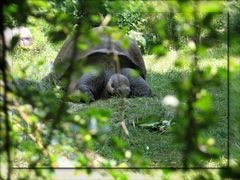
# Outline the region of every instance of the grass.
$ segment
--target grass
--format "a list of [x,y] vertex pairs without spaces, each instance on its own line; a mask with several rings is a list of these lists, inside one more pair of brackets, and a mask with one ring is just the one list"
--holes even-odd
[[[154,115],[158,117],[160,121],[167,120],[171,120],[168,110],[162,106],[161,101],[166,95],[175,95],[176,93],[172,86],[172,82],[181,79],[181,74],[189,72],[187,68],[180,69],[174,67],[176,52],[170,52],[165,56],[160,58],[150,55],[145,55],[144,57],[148,72],[147,81],[156,96],[149,98],[138,98],[126,99],[125,104],[125,117],[127,121],[130,134],[128,140],[128,149],[132,151],[139,151],[143,153],[146,159],[150,160],[154,166],[169,167],[177,167],[181,166],[181,149],[182,145],[174,140],[174,134],[169,130],[162,134],[150,132],[148,130],[133,126],[132,123],[140,120],[146,117]],[[57,44],[53,44],[49,42],[44,32],[48,27],[44,22],[31,20],[33,24],[30,27],[34,38],[34,42],[32,47],[24,49],[20,48],[16,48],[14,52],[9,55],[12,63],[12,71],[15,76],[20,77],[25,77],[30,80],[39,81],[50,72],[51,63],[55,58],[63,42]],[[218,114],[218,121],[216,125],[208,129],[204,132],[205,136],[215,138],[217,147],[221,150],[222,156],[222,160],[210,162],[206,166],[217,167],[221,166],[226,163],[227,145],[227,85],[226,80],[222,79],[222,84],[218,87],[207,87],[213,97],[214,101],[213,105],[215,113]],[[86,113],[91,107],[104,108],[110,109],[112,113],[110,120],[113,129],[110,135],[114,134],[119,136],[120,130],[120,126],[118,126],[119,116],[119,109],[120,99],[115,98],[104,100],[99,100],[89,105],[85,104],[69,103],[71,107],[72,111],[79,111],[83,117],[87,118]],[[209,66],[218,68],[219,67],[226,68],[227,63],[226,50],[226,46],[219,46],[208,50],[208,54],[200,63],[202,68]],[[107,157],[111,158],[114,150],[107,141],[104,146],[96,145],[95,149],[98,153]],[[233,98],[232,106],[234,113],[239,112],[235,107],[239,101]],[[237,148],[240,144],[234,141],[233,155],[237,154]],[[236,96],[239,91],[239,86],[234,89],[233,95]],[[185,58],[188,58],[183,50],[181,55]],[[235,113],[233,123],[237,124]],[[236,140],[235,133],[233,133],[234,140]],[[236,80],[233,81],[234,85]]]
[[240,99],[239,95],[240,91],[240,85],[238,81],[239,81],[240,75],[240,68],[239,57],[231,57],[230,60],[231,64],[235,64],[235,66],[231,66],[229,70],[233,70],[234,67],[239,68],[235,71],[236,73],[237,74],[233,73],[231,74],[230,79],[230,92],[229,90],[230,96],[230,141],[230,158],[233,159],[240,159],[240,152],[239,154],[240,146],[240,127],[239,122],[240,106],[240,102],[239,104]]

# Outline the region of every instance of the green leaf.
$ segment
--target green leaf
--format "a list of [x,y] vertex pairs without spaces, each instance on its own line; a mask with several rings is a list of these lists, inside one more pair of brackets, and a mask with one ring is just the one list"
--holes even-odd
[[225,2],[221,1],[223,2],[219,1],[202,1],[199,6],[199,11],[202,12],[219,12],[223,11],[222,9],[223,7],[223,3]]
[[123,38],[123,41],[122,39],[121,44],[124,49],[128,49],[129,47],[129,39],[127,38]]
[[212,96],[209,94],[208,94],[206,90],[202,90],[201,92],[197,94],[197,100],[194,104],[194,107],[200,110],[205,111],[210,111],[212,107]]
[[140,76],[140,72],[137,71],[132,69],[130,72],[130,76],[135,77],[139,77]]
[[162,46],[155,46],[152,50],[153,53],[159,56],[162,56],[166,54],[167,50],[167,49]]
[[97,120],[104,121],[104,122],[108,120],[109,119],[111,115],[111,111],[108,109],[103,109],[91,107],[87,114],[89,117],[96,117]]

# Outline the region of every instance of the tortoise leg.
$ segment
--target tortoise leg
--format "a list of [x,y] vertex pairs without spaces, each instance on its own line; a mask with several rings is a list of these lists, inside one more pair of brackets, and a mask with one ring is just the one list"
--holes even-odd
[[121,69],[121,74],[122,74],[128,77],[129,80],[131,85],[130,87],[131,89],[130,96],[135,97],[141,97],[145,96],[148,97],[152,95],[151,89],[150,88],[147,84],[145,80],[139,75],[138,76],[134,76],[133,74],[137,74],[136,70],[129,68],[125,68]]
[[79,90],[83,93],[89,97],[89,101],[91,102],[95,101],[98,96],[103,84],[101,75],[94,75],[91,73],[87,73],[83,75],[82,75],[80,79],[78,81],[75,87],[75,89]]
[[[95,98],[92,92],[88,86],[86,85],[79,84],[77,88],[79,91],[80,89],[80,92],[84,94],[89,98],[89,102],[91,102],[95,101]],[[84,98],[83,101],[86,101]]]

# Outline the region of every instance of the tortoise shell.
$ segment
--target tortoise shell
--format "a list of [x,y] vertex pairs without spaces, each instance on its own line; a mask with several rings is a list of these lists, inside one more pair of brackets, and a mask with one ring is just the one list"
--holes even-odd
[[[123,68],[131,68],[137,70],[145,80],[146,74],[146,68],[141,52],[139,48],[134,40],[129,38],[129,44],[127,49],[123,48],[121,41],[114,40],[109,36],[103,33],[99,33],[99,27],[92,30],[97,32],[99,36],[99,40],[97,44],[93,44],[88,41],[87,43],[89,48],[83,52],[77,51],[74,57],[73,61],[76,62],[85,59],[87,63],[92,64],[104,64],[104,69],[113,68],[109,66],[113,60],[113,55],[117,55],[119,60],[120,69]],[[60,80],[63,75],[65,71],[67,71],[70,65],[70,58],[73,52],[74,46],[74,39],[69,37],[65,42],[57,56],[53,64],[53,68],[60,67],[61,71],[55,71],[55,77]]]

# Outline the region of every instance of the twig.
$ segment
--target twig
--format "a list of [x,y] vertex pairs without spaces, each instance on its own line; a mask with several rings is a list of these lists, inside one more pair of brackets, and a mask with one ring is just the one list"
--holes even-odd
[[[0,57],[1,59],[0,64],[0,68],[2,72],[3,82],[4,86],[3,91],[3,103],[4,121],[6,134],[5,139],[4,146],[6,151],[7,157],[7,168],[8,170],[7,175],[7,179],[9,180],[11,179],[12,165],[11,154],[10,152],[11,148],[11,144],[10,133],[11,129],[9,120],[8,111],[8,103],[7,96],[8,92],[7,69],[7,63],[5,57],[6,59],[6,44],[4,34],[4,26],[3,21],[4,17],[3,12],[3,6],[1,6],[0,23],[1,21],[1,33],[0,37],[2,40],[2,51]],[[2,130],[2,126],[0,124],[1,129],[0,130]]]
[[194,42],[196,46],[196,49],[194,50],[193,59],[191,65],[192,70],[191,77],[191,83],[192,85],[189,91],[189,95],[187,100],[188,108],[186,114],[188,118],[187,131],[185,135],[185,139],[186,141],[185,146],[183,150],[183,156],[182,163],[183,161],[183,166],[186,167],[188,166],[191,153],[195,151],[196,147],[194,142],[197,137],[197,134],[198,130],[196,127],[196,120],[194,116],[194,108],[193,104],[196,100],[196,96],[197,90],[194,88],[199,88],[199,85],[197,84],[197,80],[195,75],[199,73],[198,60],[198,56],[197,47],[199,44],[200,30],[198,18],[197,13],[197,8],[198,3],[196,3],[194,7],[195,8],[194,15],[194,27],[195,33],[193,39]]
[[[123,129],[125,134],[128,136],[129,136],[129,132],[126,125],[124,117],[125,117],[125,98],[122,94],[120,97],[119,114],[120,112],[119,118],[119,122],[121,122],[121,125]],[[119,57],[116,50],[115,49],[113,42],[112,44],[112,40],[109,36],[110,46],[110,47],[113,52],[113,61],[115,61],[116,69],[115,68],[116,73],[120,74],[120,62]],[[119,84],[120,82],[121,84],[120,78],[121,77],[117,76]]]
[[[38,127],[39,126],[36,126],[36,130],[34,131],[35,133],[35,137],[33,134],[29,133],[26,134],[39,146],[41,150],[43,150],[44,155],[49,156],[49,154],[47,150],[45,149],[44,148],[43,143],[41,139],[39,134],[40,130]],[[29,119],[27,114],[23,111],[21,107],[17,106],[9,106],[12,108],[18,111],[22,119],[30,126],[31,126],[31,124],[28,119]],[[17,125],[21,130],[25,130],[24,129],[20,124],[14,124]]]

